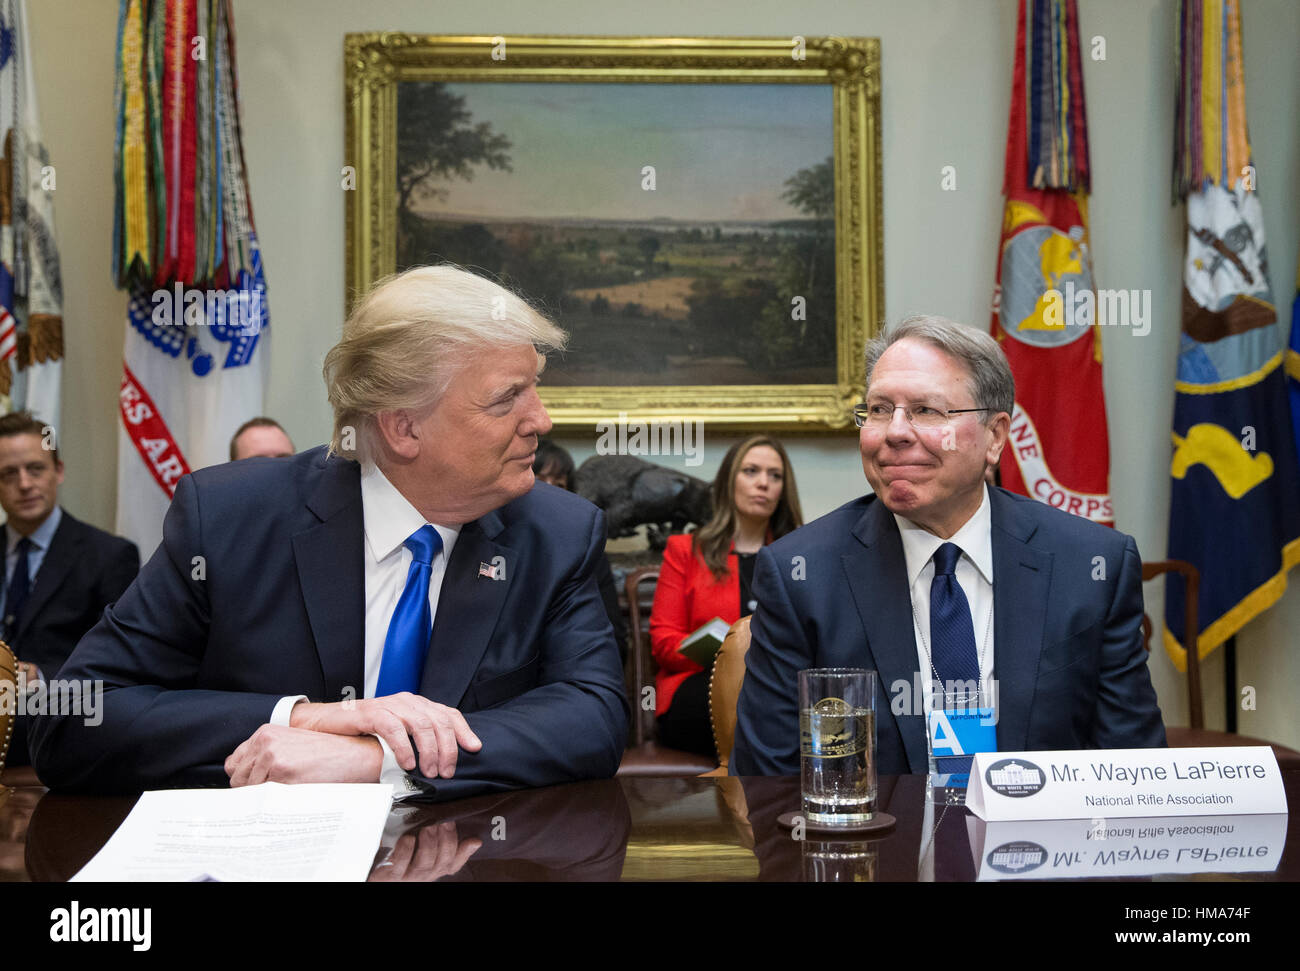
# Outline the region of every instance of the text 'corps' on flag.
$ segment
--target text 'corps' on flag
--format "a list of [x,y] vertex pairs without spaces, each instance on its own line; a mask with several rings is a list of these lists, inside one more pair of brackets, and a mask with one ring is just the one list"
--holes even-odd
[[991,331],[1009,360],[1017,388],[1009,442],[1000,466],[1002,486],[1099,523],[1112,524],[1114,516],[1108,490],[1109,452],[1099,336],[1095,326],[1106,307],[1097,305],[1089,248],[1087,205],[1089,182],[1086,115],[1074,0],[1035,0],[1028,30],[1025,0],[1020,0],[1004,183],[1005,204]]

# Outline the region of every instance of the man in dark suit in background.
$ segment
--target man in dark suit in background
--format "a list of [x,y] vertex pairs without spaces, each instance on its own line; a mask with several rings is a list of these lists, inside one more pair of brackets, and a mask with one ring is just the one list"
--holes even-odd
[[974,685],[995,702],[999,751],[1164,746],[1165,735],[1142,644],[1141,562],[1132,537],[985,483],[986,468],[997,465],[1008,437],[1015,385],[1005,357],[989,335],[940,318],[917,317],[906,320],[866,349],[866,403],[856,408],[863,468],[875,494],[855,500],[761,550],[755,568],[757,604],[741,697],[731,773],[738,775],[792,774],[799,771],[798,671],[805,668],[860,667],[877,671],[878,771],[887,775],[927,771],[924,719],[931,683]]
[[[26,689],[37,690],[40,682],[52,680],[84,634],[98,621],[106,605],[118,599],[139,571],[139,555],[136,545],[73,518],[58,505],[58,491],[65,474],[53,436],[53,430],[25,411],[0,416],[0,505],[6,514],[4,583],[0,590],[0,634],[18,658],[19,674]],[[15,721],[7,765],[28,764],[28,718],[22,714]]]
[[443,799],[613,775],[623,753],[628,713],[618,655],[593,575],[606,535],[600,510],[575,495],[534,482],[532,463],[539,436],[552,426],[536,390],[546,348],[563,346],[564,334],[512,292],[454,267],[420,267],[384,282],[358,303],[324,366],[335,422],[332,444],[287,458],[228,463],[196,472],[180,480],[164,525],[164,541],[130,589],[78,646],[61,677],[104,681],[103,725],[47,715],[33,728],[35,766],[50,787],[105,791],[184,785],[243,785],[264,782],[392,782],[396,794]]

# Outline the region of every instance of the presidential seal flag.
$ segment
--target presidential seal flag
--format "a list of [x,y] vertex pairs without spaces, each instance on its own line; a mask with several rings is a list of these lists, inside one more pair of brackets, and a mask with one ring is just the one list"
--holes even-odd
[[1093,282],[1087,216],[1089,173],[1086,116],[1075,0],[1035,0],[1027,30],[1026,0],[1020,0],[1004,180],[1005,204],[991,327],[1011,366],[1017,388],[1008,445],[1000,465],[1001,485],[1097,523],[1112,524],[1114,515],[1108,490],[1109,452],[1099,333],[1094,325],[1110,307],[1098,304]]
[[56,173],[41,138],[28,37],[25,0],[0,0],[0,135],[4,139],[0,157],[0,410],[28,410],[57,430],[60,416],[60,387],[63,352],[62,297],[59,259],[54,230],[53,193],[56,188]]
[[[1287,571],[1300,557],[1300,475],[1285,380],[1285,338],[1276,316],[1269,287],[1262,210],[1247,133],[1240,14],[1236,0],[1182,0],[1179,25],[1180,63],[1174,181],[1175,199],[1186,198],[1187,239],[1172,444],[1172,486],[1168,557],[1191,562],[1200,571],[1198,656],[1202,658],[1283,595]],[[1182,583],[1170,580],[1166,597],[1166,649],[1180,671],[1186,664],[1185,598]]]
[[121,0],[117,49],[114,274],[119,286],[129,292],[119,407],[120,414],[117,531],[150,550],[161,540],[163,518],[179,478],[193,469],[226,461],[229,438],[244,421],[262,412],[266,378],[269,321],[265,281],[248,192],[239,122],[235,45],[228,0]]

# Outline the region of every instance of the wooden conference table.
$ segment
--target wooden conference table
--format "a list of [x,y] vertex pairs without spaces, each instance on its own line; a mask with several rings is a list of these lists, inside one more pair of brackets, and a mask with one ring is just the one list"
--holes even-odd
[[[1039,824],[996,824],[1013,828],[994,831],[961,808],[927,804],[924,775],[880,778],[879,808],[898,818],[896,829],[873,841],[795,839],[775,822],[781,813],[799,808],[798,778],[618,778],[479,797],[451,803],[400,807],[391,820],[370,880],[563,881],[965,881],[1000,876],[987,865],[997,859],[1006,878],[1031,878],[1053,870]],[[0,881],[65,881],[100,849],[133,806],[136,798],[57,795],[41,788],[27,769],[7,771],[0,796]],[[1156,862],[1146,874],[1123,873],[1121,879],[1207,879],[1300,881],[1300,822],[1293,816],[1271,818],[1271,855],[1265,872],[1239,872],[1260,840],[1248,817],[1234,817],[1237,835],[1213,837],[1214,847],[1193,858],[1204,861],[1204,871],[1171,874]],[[1101,859],[1131,858],[1138,820],[1111,820],[1088,846]],[[1300,797],[1300,769],[1283,772],[1289,806]],[[1235,832],[1206,820],[1205,832]]]

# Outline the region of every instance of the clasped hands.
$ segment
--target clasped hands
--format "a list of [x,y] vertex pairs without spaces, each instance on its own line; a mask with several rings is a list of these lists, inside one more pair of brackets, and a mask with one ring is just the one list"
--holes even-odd
[[232,788],[272,781],[287,783],[333,782],[378,782],[384,756],[377,737],[388,743],[399,766],[408,771],[417,768],[416,749],[419,753],[419,771],[428,778],[452,778],[460,748],[476,753],[482,745],[458,709],[447,707],[415,694],[404,692],[383,697],[332,703],[299,702],[292,709],[289,727],[263,724],[226,759],[225,766]]

